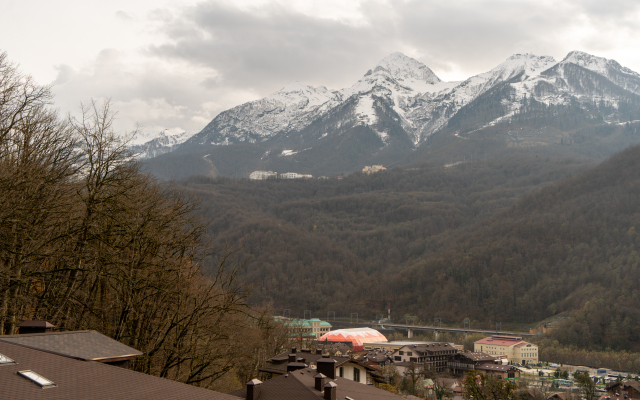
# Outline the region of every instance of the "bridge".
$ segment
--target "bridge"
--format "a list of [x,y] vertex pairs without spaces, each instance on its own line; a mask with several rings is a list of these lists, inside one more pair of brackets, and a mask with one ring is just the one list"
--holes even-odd
[[487,330],[464,328],[456,328],[437,326],[408,325],[406,324],[379,323],[371,323],[371,328],[389,329],[387,328],[407,330],[408,332],[408,338],[413,338],[413,330],[427,330],[434,331],[437,339],[439,332],[448,332],[468,334],[471,333],[480,333],[488,335],[523,336],[534,336],[537,334],[526,332],[517,332],[497,330]]

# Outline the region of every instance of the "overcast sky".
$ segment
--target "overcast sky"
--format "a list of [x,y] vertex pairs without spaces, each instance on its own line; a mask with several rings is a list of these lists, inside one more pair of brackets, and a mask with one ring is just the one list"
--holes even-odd
[[460,80],[492,68],[514,53],[529,53],[554,56],[559,62],[570,50],[580,50],[615,60],[640,73],[640,0],[343,0],[300,1],[238,0],[173,1],[159,0],[7,0],[0,15],[0,50],[40,83],[52,85],[58,108],[64,113],[77,110],[81,102],[109,97],[118,113],[118,129],[131,130],[137,123],[150,132],[168,129],[197,132],[220,112],[244,102],[264,97],[293,81],[336,89],[350,86],[388,54],[399,51],[424,63],[443,80]]

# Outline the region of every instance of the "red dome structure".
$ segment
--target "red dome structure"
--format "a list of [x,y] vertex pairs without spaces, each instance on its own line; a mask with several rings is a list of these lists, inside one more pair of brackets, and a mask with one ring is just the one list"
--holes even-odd
[[352,329],[342,329],[328,332],[316,340],[319,342],[336,342],[351,343],[353,350],[358,351],[363,350],[363,344],[373,342],[388,342],[387,338],[375,329],[367,328],[356,328]]

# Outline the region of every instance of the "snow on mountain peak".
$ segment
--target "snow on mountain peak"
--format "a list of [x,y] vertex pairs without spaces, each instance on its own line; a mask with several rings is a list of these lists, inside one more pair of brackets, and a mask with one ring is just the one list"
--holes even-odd
[[553,57],[549,56],[539,56],[528,53],[523,54],[515,54],[511,56],[505,61],[491,71],[502,71],[504,79],[509,75],[514,76],[522,72],[528,76],[532,76],[537,75],[541,72],[549,68],[553,65],[557,63]]
[[581,51],[570,51],[562,62],[565,63],[572,63],[606,76],[608,75],[607,67],[621,68],[617,62],[613,60],[609,60],[605,58],[591,55]]
[[434,84],[442,81],[432,72],[432,70],[422,63],[412,58],[407,56],[400,52],[395,52],[381,60],[376,67],[376,70],[382,68],[389,72],[394,79],[408,79],[426,82],[430,84]]
[[306,103],[305,106],[319,106],[329,101],[334,95],[326,87],[322,86],[315,88],[312,86],[303,84],[297,81],[293,81],[278,91],[270,95],[265,99],[281,102],[287,104],[300,103],[301,101]]

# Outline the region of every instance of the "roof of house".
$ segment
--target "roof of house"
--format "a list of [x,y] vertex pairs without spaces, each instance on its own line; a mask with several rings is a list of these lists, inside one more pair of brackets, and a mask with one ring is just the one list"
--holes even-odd
[[510,346],[517,345],[521,343],[526,344],[530,344],[524,341],[519,337],[497,336],[490,337],[484,338],[473,343],[480,344],[490,345],[503,346]]
[[560,399],[565,400],[570,399],[572,396],[572,394],[568,392],[557,392],[559,393],[554,393],[548,396],[547,399],[552,399],[552,398],[556,399]]
[[68,357],[75,358],[87,361],[105,361],[130,359],[143,354],[143,353],[106,336],[96,331],[90,330],[88,331],[76,331],[41,333],[0,336],[0,341],[40,350]]
[[475,352],[465,351],[467,352],[458,353],[458,356],[462,358],[466,358],[474,362],[490,361],[494,361],[496,358],[492,356],[482,352]]
[[[323,394],[315,389],[315,380],[316,370],[304,368],[263,382],[262,381],[258,400],[304,400],[308,399],[319,400]],[[337,377],[336,379],[325,378],[325,383],[334,382],[337,386],[337,394],[336,398],[341,399],[348,397],[354,399],[387,400],[394,399],[402,399],[402,397],[372,386]],[[229,393],[246,399],[246,386],[241,389]]]
[[519,369],[511,365],[491,364],[480,364],[476,366],[475,367],[476,370],[495,371],[502,372],[507,372],[511,370],[517,370]]
[[380,363],[391,359],[392,351],[374,350],[376,351],[370,351],[357,357],[358,360],[368,360],[376,363]]
[[[122,400],[188,400],[232,400],[236,397],[208,390],[98,362],[87,362],[26,347],[0,340],[0,353],[14,360],[15,364],[0,364],[1,397],[14,400],[57,400],[80,399],[105,400],[117,399]],[[53,382],[55,386],[44,390],[37,384],[18,374],[18,371],[30,370]]]
[[395,351],[397,352],[403,349],[403,351],[408,350],[416,352],[419,355],[424,355],[428,353],[438,352],[443,351],[456,350],[450,343],[442,342],[430,342],[432,343],[421,344],[407,345],[400,348]]
[[640,382],[636,381],[632,379],[626,379],[620,382],[615,382],[607,383],[606,388],[607,390],[611,390],[619,386],[623,388],[627,387],[631,387],[637,391],[640,392]]
[[[296,360],[299,358],[303,358],[304,362],[307,366],[315,364],[318,359],[322,358],[322,354],[318,354],[310,352],[301,352],[297,351],[296,353],[285,352],[271,358],[267,362],[259,371],[278,374],[285,374],[287,371],[287,366],[289,358],[289,354],[296,354]],[[338,357],[334,356],[333,358],[340,364],[351,359],[348,357]]]

